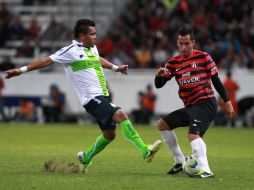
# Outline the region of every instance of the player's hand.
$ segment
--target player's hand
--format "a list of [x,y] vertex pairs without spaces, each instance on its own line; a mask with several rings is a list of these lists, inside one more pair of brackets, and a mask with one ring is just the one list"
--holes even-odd
[[117,71],[115,72],[120,72],[125,75],[129,74],[128,73],[128,65],[119,65]]
[[232,105],[231,101],[227,101],[226,103],[225,101],[225,114],[227,118],[232,119],[235,117],[235,112]]
[[169,75],[169,73],[168,69],[164,67],[160,67],[156,72],[155,75],[158,77],[165,77],[168,73]]
[[4,78],[7,79],[20,75],[22,73],[20,69],[18,68],[13,69],[9,70],[4,73]]

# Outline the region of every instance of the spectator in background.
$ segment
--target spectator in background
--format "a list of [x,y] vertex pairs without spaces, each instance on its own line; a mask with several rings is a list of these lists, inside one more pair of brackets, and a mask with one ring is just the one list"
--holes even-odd
[[34,123],[32,122],[37,122],[37,115],[35,105],[33,102],[27,99],[21,99],[19,103],[19,110],[18,112],[15,120],[18,122],[29,122]]
[[[237,102],[236,97],[236,93],[239,89],[239,87],[237,83],[233,80],[231,76],[231,72],[229,70],[227,73],[227,76],[223,83],[225,89],[229,97],[229,99],[230,99],[235,113],[237,114],[238,112]],[[219,101],[219,105],[223,111],[224,110],[225,110],[223,102],[220,98]],[[231,126],[234,127],[235,125],[235,118],[231,120]]]
[[143,101],[143,107],[145,112],[144,113],[144,120],[145,118],[144,122],[145,124],[149,124],[151,120],[151,118],[154,114],[156,101],[156,96],[154,92],[151,84],[150,84],[146,86],[146,92],[144,93],[142,103]]
[[33,57],[34,55],[34,50],[32,46],[31,47],[29,38],[25,38],[23,41],[22,45],[18,48],[16,53],[16,57]]
[[23,38],[27,35],[26,30],[23,25],[22,20],[21,22],[20,17],[16,16],[14,16],[9,25],[8,30],[8,34],[11,40],[20,40],[25,39]]
[[11,62],[11,58],[9,56],[5,56],[1,64],[0,65],[0,71],[7,71],[7,70],[15,68],[15,65]]
[[152,55],[150,51],[147,46],[148,45],[142,44],[140,49],[135,52],[135,57],[137,64],[138,67],[141,68],[149,68],[151,64],[152,59]]
[[141,91],[139,91],[137,95],[138,95],[137,97],[137,101],[139,106],[138,109],[136,109],[132,110],[132,114],[131,112],[134,122],[134,123],[139,124],[144,123],[144,118],[143,114],[144,116],[143,111],[144,113],[143,101],[144,93]]
[[35,39],[38,35],[41,30],[41,28],[39,24],[38,23],[37,19],[34,17],[33,17],[28,28],[27,27],[27,32],[30,38],[31,39]]
[[230,99],[235,112],[236,113],[238,112],[237,103],[236,97],[236,93],[239,89],[239,87],[237,83],[237,82],[232,79],[232,75],[230,71],[228,71],[227,74],[227,76],[223,83],[226,91],[227,91],[228,94]]
[[135,123],[148,124],[150,123],[151,119],[151,118],[154,114],[155,109],[156,97],[151,85],[149,85],[151,84],[147,85],[146,90],[145,92],[139,91],[138,93],[138,97],[139,109],[135,110],[132,111],[132,115],[133,115]]
[[164,49],[160,43],[159,42],[156,46],[155,51],[154,49],[153,56],[154,66],[155,68],[159,68],[161,64],[161,63],[166,62],[169,56],[168,52]]
[[48,101],[49,100],[47,104],[43,106],[43,110],[45,117],[45,121],[48,122],[58,122],[62,121],[62,117],[64,113],[65,109],[66,102],[65,99],[65,95],[59,88],[56,84],[52,84],[50,87],[50,92],[48,97]]

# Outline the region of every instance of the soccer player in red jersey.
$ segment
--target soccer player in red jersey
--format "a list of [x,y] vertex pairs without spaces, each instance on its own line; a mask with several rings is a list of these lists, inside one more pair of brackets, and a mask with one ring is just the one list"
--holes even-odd
[[206,145],[203,139],[203,136],[214,118],[217,111],[217,103],[211,84],[211,80],[215,88],[222,98],[225,104],[225,108],[226,116],[232,119],[235,115],[231,102],[218,75],[218,70],[214,62],[208,53],[194,49],[195,42],[193,30],[189,27],[183,27],[179,30],[178,35],[177,44],[180,54],[168,60],[164,67],[159,68],[156,72],[155,83],[156,88],[162,88],[170,79],[174,77],[179,86],[179,96],[184,104],[184,108],[174,111],[158,121],[157,126],[160,132],[164,142],[172,153],[176,164],[168,171],[168,174],[176,174],[182,170],[182,163],[184,162],[185,158],[179,146],[174,130],[179,127],[189,126],[188,138],[192,148],[192,153],[196,158],[200,168],[200,172],[192,176],[200,178],[213,177],[214,175],[208,165]]

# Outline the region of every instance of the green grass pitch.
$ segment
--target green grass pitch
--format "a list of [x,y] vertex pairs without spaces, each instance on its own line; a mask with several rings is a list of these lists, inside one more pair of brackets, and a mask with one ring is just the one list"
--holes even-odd
[[[225,190],[242,189],[246,190],[254,189],[254,129],[244,129],[216,128],[210,127],[205,137],[208,150],[208,157],[211,168],[216,175],[214,179],[192,179],[182,173],[174,176],[169,176],[165,174],[174,161],[164,144],[152,163],[147,163],[142,159],[141,155],[134,146],[124,139],[117,129],[117,138],[101,153],[95,157],[87,175],[65,171],[53,173],[47,172],[42,168],[46,160],[53,159],[61,162],[67,161],[76,162],[76,153],[88,147],[100,133],[99,128],[95,125],[84,125],[84,126],[61,124],[57,125],[28,125],[14,124],[10,125],[0,124],[0,190],[56,190],[60,189],[77,190],[91,190],[95,189],[102,190],[112,189],[121,190],[152,190],[163,189],[182,190],[186,189]],[[135,126],[145,141],[151,143],[160,137],[158,131],[153,126]],[[191,154],[191,149],[187,139],[187,128],[176,129],[176,131],[182,150],[186,155]]]

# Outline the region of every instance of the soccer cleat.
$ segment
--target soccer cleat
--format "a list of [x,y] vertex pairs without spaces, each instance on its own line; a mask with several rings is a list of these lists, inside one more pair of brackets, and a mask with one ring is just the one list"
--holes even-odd
[[190,177],[195,178],[213,178],[214,176],[213,172],[211,172],[209,173],[203,170],[202,170],[196,174],[192,175],[189,175]]
[[87,173],[87,169],[90,164],[88,162],[88,165],[85,161],[85,152],[80,151],[80,152],[77,153],[77,157],[79,160],[81,164],[80,167],[80,171],[83,173]]
[[181,163],[177,163],[166,173],[171,175],[172,174],[176,174],[183,170],[182,165]]
[[161,140],[156,140],[154,144],[148,146],[148,154],[144,157],[146,158],[144,158],[146,162],[151,162],[155,156],[156,154],[159,150],[162,143]]

